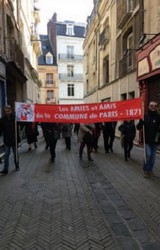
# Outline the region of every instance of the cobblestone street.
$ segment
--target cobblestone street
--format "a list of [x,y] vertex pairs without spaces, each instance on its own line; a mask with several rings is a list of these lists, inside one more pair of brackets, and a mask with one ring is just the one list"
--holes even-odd
[[[54,163],[50,163],[50,157],[49,150],[45,150],[45,144],[43,138],[39,136],[38,148],[28,152],[28,147],[24,142],[19,149],[20,159],[20,172],[15,172],[12,155],[10,158],[10,165],[9,174],[5,176],[0,176],[0,249],[13,250],[25,249],[30,250],[34,249],[41,250],[91,250],[112,249],[137,250],[139,249],[150,250],[160,249],[160,177],[156,177],[154,179],[145,179],[142,172],[143,154],[142,148],[134,146],[131,159],[126,163],[123,158],[123,152],[119,140],[116,139],[114,145],[114,153],[105,154],[103,148],[103,142],[101,137],[99,144],[98,153],[93,153],[94,162],[88,162],[86,153],[81,161],[78,156],[78,145],[74,136],[72,139],[72,147],[71,151],[66,151],[63,139],[58,140],[56,158]],[[155,173],[160,176],[160,169],[158,169],[160,160],[160,155],[157,155]],[[4,168],[1,163],[0,168]]]

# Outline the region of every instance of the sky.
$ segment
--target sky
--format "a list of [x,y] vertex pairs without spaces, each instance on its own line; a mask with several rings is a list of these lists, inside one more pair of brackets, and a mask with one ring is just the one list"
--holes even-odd
[[40,16],[41,22],[38,27],[38,32],[41,34],[47,34],[47,23],[51,18],[56,11],[57,15],[57,21],[63,21],[68,20],[78,22],[85,23],[88,15],[89,16],[90,15],[93,8],[93,0],[39,0],[39,1],[36,5],[40,10]]

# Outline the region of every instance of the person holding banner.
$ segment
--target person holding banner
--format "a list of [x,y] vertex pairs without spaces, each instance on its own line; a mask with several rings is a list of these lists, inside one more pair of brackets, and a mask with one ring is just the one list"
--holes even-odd
[[17,171],[19,171],[19,163],[17,146],[20,141],[19,130],[19,128],[15,120],[15,116],[12,112],[11,105],[10,107],[9,105],[4,107],[4,115],[0,120],[0,135],[3,134],[4,146],[5,155],[4,158],[4,167],[2,171],[0,172],[2,175],[6,175],[8,174],[9,164],[9,157],[11,149],[12,147],[14,157],[15,169]]
[[139,130],[143,128],[143,132],[144,152],[144,164],[143,168],[144,172],[144,176],[145,178],[154,177],[155,175],[153,171],[154,163],[155,165],[156,152],[158,144],[160,144],[160,137],[158,136],[160,132],[160,116],[157,111],[158,105],[158,103],[154,101],[149,102],[148,113],[144,115],[144,119],[139,121],[139,122],[137,125],[137,129]]

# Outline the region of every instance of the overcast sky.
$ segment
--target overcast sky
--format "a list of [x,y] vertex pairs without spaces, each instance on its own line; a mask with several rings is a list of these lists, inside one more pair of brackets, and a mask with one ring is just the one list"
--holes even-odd
[[57,14],[57,20],[59,21],[63,21],[67,20],[85,23],[88,15],[89,16],[90,15],[93,8],[93,0],[39,0],[39,2],[37,6],[40,10],[40,12],[41,24],[39,25],[38,32],[42,34],[46,34],[47,32],[47,23],[52,16],[55,11]]

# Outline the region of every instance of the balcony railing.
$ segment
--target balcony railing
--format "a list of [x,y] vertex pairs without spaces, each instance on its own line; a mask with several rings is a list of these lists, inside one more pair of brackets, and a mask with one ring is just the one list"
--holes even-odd
[[128,5],[128,2],[130,1],[124,0],[120,1],[119,0],[119,4],[117,4],[117,24],[119,29],[122,29],[128,20],[132,17],[133,7],[132,5]]
[[46,98],[46,104],[55,104],[56,102],[56,98]]
[[8,61],[10,61],[14,62],[17,66],[18,67],[24,72],[24,55],[20,47],[17,43],[15,39],[13,38],[6,38],[6,54]]
[[104,45],[108,42],[109,42],[110,37],[109,28],[110,27],[106,27],[100,34],[99,39],[99,45]]
[[58,54],[58,58],[59,60],[68,61],[78,61],[82,62],[83,60],[83,55],[76,55],[72,54],[74,55],[66,54]]
[[83,81],[84,79],[84,75],[82,74],[75,74],[72,76],[70,76],[66,73],[61,73],[59,74],[59,78],[60,80],[73,81]]
[[54,87],[55,83],[55,81],[53,80],[45,80],[45,83],[46,87]]

